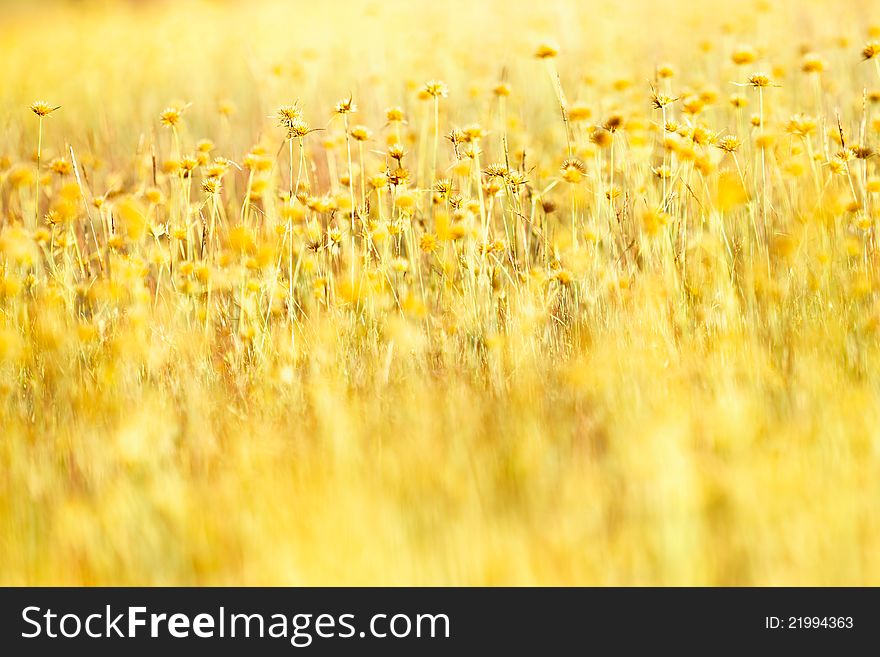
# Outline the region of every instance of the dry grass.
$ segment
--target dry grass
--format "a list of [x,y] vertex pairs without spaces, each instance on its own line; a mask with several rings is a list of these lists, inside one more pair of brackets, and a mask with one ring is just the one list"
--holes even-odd
[[0,37],[2,132],[0,146],[0,584],[880,584],[880,352],[880,256],[877,251],[880,58],[865,44],[880,38],[880,17],[867,2],[659,3],[492,2],[337,2],[4,4]]

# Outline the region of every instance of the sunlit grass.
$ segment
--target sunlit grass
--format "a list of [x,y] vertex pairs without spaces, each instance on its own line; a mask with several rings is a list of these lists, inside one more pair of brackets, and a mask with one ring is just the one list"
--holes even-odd
[[492,2],[2,4],[0,186],[0,584],[880,584],[880,352],[880,274],[876,235],[880,173],[875,149],[880,128],[880,17],[829,2],[729,3],[518,3]]

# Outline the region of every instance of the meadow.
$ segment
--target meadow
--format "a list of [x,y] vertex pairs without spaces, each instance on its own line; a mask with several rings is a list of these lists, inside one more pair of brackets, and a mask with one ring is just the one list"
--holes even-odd
[[873,3],[823,0],[448,2],[193,1],[0,3],[0,438],[0,584],[143,585],[879,585],[880,581],[880,257],[877,234],[880,211],[880,12]]

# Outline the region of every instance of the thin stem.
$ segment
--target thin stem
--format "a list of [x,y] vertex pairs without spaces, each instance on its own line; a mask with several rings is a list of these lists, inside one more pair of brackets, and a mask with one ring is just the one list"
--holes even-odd
[[34,229],[39,225],[39,200],[41,177],[41,161],[42,139],[42,132],[43,118],[41,115],[39,118],[38,145],[37,158],[37,174],[34,211]]

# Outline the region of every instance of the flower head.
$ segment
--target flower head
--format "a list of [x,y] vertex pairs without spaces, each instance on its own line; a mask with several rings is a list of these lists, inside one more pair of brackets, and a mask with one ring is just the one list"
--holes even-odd
[[448,94],[448,87],[443,81],[437,80],[431,80],[426,82],[424,88],[425,93],[435,98],[442,97],[446,97]]
[[353,97],[350,95],[347,99],[343,99],[337,102],[333,111],[338,114],[346,114],[353,113],[357,112],[357,105],[353,101]]
[[52,107],[48,102],[44,101],[35,101],[30,107],[31,111],[40,117],[44,117],[60,108],[60,106]]
[[534,56],[539,59],[548,59],[555,58],[558,54],[558,48],[550,43],[540,43],[534,52]]
[[762,88],[767,87],[771,85],[771,79],[767,74],[763,73],[755,73],[748,78],[748,84],[756,88]]
[[176,107],[170,106],[163,110],[160,115],[160,123],[167,127],[176,127],[180,122],[185,108]]
[[286,105],[279,107],[276,111],[275,117],[277,118],[279,126],[289,129],[293,128],[295,123],[301,120],[302,112],[300,108],[295,104],[291,105]]

